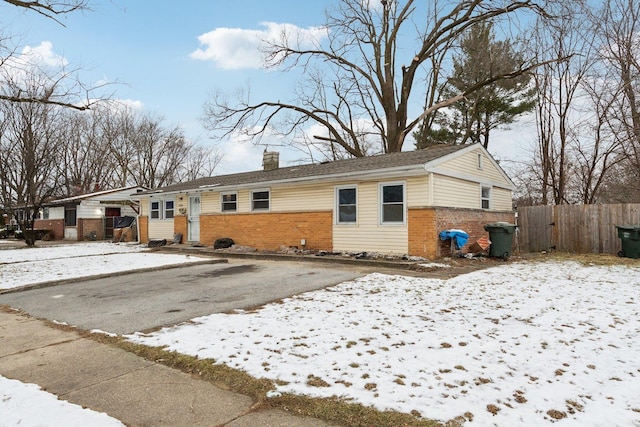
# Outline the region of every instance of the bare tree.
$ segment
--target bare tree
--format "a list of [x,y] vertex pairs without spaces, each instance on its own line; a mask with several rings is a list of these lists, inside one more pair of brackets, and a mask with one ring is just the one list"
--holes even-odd
[[165,186],[177,182],[181,165],[187,160],[191,145],[185,138],[183,132],[179,127],[167,128],[163,127],[163,119],[147,115],[141,117],[136,126],[134,133],[128,143],[134,147],[133,157],[129,161],[129,172],[136,184],[153,188]]
[[561,10],[555,23],[551,25],[547,22],[540,22],[534,37],[537,50],[559,60],[541,66],[535,76],[538,97],[536,110],[538,130],[538,142],[534,159],[539,173],[541,200],[542,204],[547,204],[551,201],[555,204],[569,203],[571,198],[568,191],[570,178],[573,172],[570,156],[570,147],[579,137],[575,119],[580,113],[580,98],[584,93],[581,89],[587,74],[593,65],[592,46],[588,34],[584,10],[574,9],[572,4],[568,4]]
[[585,204],[593,204],[606,199],[603,193],[606,183],[613,179],[611,173],[614,167],[625,160],[623,153],[623,146],[618,136],[619,128],[615,120],[611,119],[617,99],[621,96],[618,85],[612,84],[607,77],[594,72],[582,81],[580,89],[587,94],[589,111],[586,118],[578,123],[576,127],[577,136],[570,150],[570,155],[573,160],[573,175],[569,180],[569,187],[573,186],[573,193],[578,194],[578,202]]
[[[32,230],[36,216],[43,204],[52,198],[60,195],[61,183],[58,167],[60,156],[60,148],[64,145],[61,137],[59,115],[61,110],[51,104],[2,102],[0,106],[0,120],[4,125],[4,130],[0,137],[0,151],[3,155],[3,159],[0,163],[1,198],[0,202],[5,210],[13,216],[25,233],[25,240],[28,246],[33,246],[35,242],[35,235],[27,231]],[[27,96],[40,97],[51,89],[42,85],[43,77],[34,73],[25,81],[20,82],[30,89]],[[22,89],[5,84],[2,93],[11,93]]]
[[[294,35],[283,32],[281,39],[268,47],[268,62],[271,67],[300,68],[311,78],[299,86],[291,101],[265,101],[253,103],[248,94],[242,94],[238,100],[231,102],[218,92],[205,106],[205,120],[210,130],[227,135],[239,132],[253,139],[276,128],[282,134],[295,137],[301,126],[319,123],[325,130],[325,134],[313,136],[315,140],[326,143],[334,152],[328,156],[364,156],[371,153],[401,151],[406,138],[423,120],[439,109],[454,104],[469,94],[493,82],[527,73],[539,64],[525,60],[514,69],[496,74],[446,99],[420,95],[418,99],[429,99],[427,105],[411,119],[410,110],[416,85],[428,80],[430,92],[437,88],[437,74],[449,47],[468,28],[479,23],[515,16],[521,12],[531,12],[543,16],[546,2],[497,0],[491,1],[473,0],[424,2],[384,0],[380,1],[340,0],[334,10],[328,14],[326,26],[327,41],[310,47]],[[414,48],[402,45],[408,40],[418,40]]]
[[21,0],[1,0],[4,2],[14,6],[35,12],[55,21],[64,26],[64,24],[58,20],[59,16],[87,8],[87,0],[31,0],[27,1]]
[[595,34],[600,47],[598,52],[601,65],[607,72],[605,77],[607,82],[614,82],[608,91],[612,93],[612,107],[608,119],[616,131],[615,136],[619,139],[625,158],[616,168],[616,175],[606,186],[610,191],[609,198],[615,201],[640,201],[640,107],[638,97],[640,86],[640,3],[632,0],[609,0],[604,2],[594,11],[592,20],[596,29]]
[[178,182],[189,181],[204,177],[212,176],[214,173],[216,168],[220,163],[222,159],[222,154],[214,148],[194,145],[191,149],[186,160],[185,160],[181,166],[181,172],[178,178]]
[[[33,94],[27,88],[21,87],[20,90],[0,94],[0,101],[6,101],[14,103],[40,103],[60,106],[78,110],[87,110],[96,102],[96,98],[93,94],[103,86],[87,87],[81,82],[78,76],[79,69],[68,69],[61,64],[60,69],[54,73],[41,70],[42,74],[46,74],[50,91]],[[39,14],[64,26],[58,17],[77,11],[87,9],[87,0],[35,0],[31,1],[15,0],[0,0],[4,3]],[[12,37],[0,35],[0,84],[8,80],[17,81],[12,77],[17,73],[29,73],[34,64],[24,59],[23,55],[17,55],[17,47],[10,43]]]
[[98,107],[99,115],[95,117],[99,131],[100,144],[108,149],[108,165],[112,168],[109,182],[110,186],[117,188],[131,185],[134,181],[129,163],[134,158],[135,152],[135,147],[129,142],[135,136],[136,122],[136,113],[129,108],[116,104],[112,104],[104,106]]
[[110,155],[111,147],[102,135],[101,122],[106,113],[103,109],[94,109],[86,112],[66,111],[61,119],[64,142],[59,172],[60,176],[64,177],[64,187],[67,196],[85,194],[111,187],[114,173],[113,159]]

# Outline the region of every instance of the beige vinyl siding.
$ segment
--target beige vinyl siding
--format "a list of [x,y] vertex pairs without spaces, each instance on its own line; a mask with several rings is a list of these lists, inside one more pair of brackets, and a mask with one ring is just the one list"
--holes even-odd
[[429,178],[427,174],[422,176],[412,177],[407,179],[407,199],[408,207],[423,207],[429,205]]
[[166,239],[170,240],[173,239],[174,231],[174,223],[172,219],[170,220],[149,220],[148,227],[148,234],[150,239]]
[[[408,228],[406,224],[402,225],[380,225],[379,221],[378,182],[358,182],[357,186],[358,190],[357,196],[358,200],[358,220],[356,224],[349,225],[343,224],[335,224],[333,228],[333,250],[346,252],[363,251],[396,254],[406,254],[408,250]],[[346,182],[339,185],[349,185]]]
[[238,212],[244,213],[251,212],[251,190],[239,190],[238,193],[237,206]]
[[[438,165],[438,169],[446,169],[454,173],[477,176],[478,180],[482,180],[497,183],[502,183],[507,185],[511,185],[508,180],[506,180],[500,170],[496,168],[492,161],[479,149],[467,153]],[[478,169],[478,153],[481,153],[483,157],[482,164],[482,169]]]
[[221,197],[219,192],[205,192],[200,194],[200,202],[201,214],[210,214],[219,213],[221,210]]
[[481,209],[481,186],[476,182],[471,182],[460,179],[437,175],[434,175],[434,206],[445,207],[464,208]]
[[271,188],[271,201],[270,212],[277,212],[321,211],[332,210],[334,205],[334,183],[323,183],[325,184],[305,185],[286,187],[277,187]]
[[149,209],[149,199],[147,198],[140,200],[140,211],[139,215],[142,216],[146,216],[148,217],[150,212]]
[[512,200],[512,196],[511,191],[504,189],[494,187],[492,188],[491,201],[491,210],[509,211],[513,211]]
[[148,216],[148,237],[151,239],[173,239],[174,229],[174,223],[173,219],[161,220],[150,218],[150,202],[158,200],[163,201],[163,198],[157,198],[149,199],[140,199],[140,216]]

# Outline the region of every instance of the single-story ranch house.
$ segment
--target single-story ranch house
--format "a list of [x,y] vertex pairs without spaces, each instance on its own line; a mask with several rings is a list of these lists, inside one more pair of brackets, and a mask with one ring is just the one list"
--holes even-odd
[[[51,237],[55,240],[61,239],[70,240],[97,240],[110,239],[114,237],[114,218],[124,216],[137,216],[139,211],[138,204],[132,200],[131,194],[147,190],[147,188],[138,186],[129,187],[107,190],[60,199],[46,203],[34,223],[34,230],[51,230]],[[128,236],[130,240],[134,236]]]
[[286,167],[278,167],[278,152],[265,152],[263,170],[204,178],[138,193],[131,196],[140,202],[139,231],[141,243],[157,239],[173,239],[176,234],[184,235],[186,242],[212,245],[218,238],[231,238],[238,245],[250,246],[260,250],[279,250],[282,246],[334,252],[363,252],[419,256],[429,258],[450,255],[450,243],[439,241],[439,232],[448,229],[461,229],[469,233],[469,244],[486,234],[484,224],[498,221],[513,222],[512,195],[515,185],[481,144],[468,145],[437,145],[424,150],[395,153],[315,164]]

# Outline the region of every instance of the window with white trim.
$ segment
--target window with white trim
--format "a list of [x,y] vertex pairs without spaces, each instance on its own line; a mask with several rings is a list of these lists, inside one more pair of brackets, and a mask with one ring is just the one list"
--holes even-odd
[[387,184],[380,184],[380,198],[381,204],[380,208],[381,212],[381,224],[402,224],[405,220],[405,187],[404,183],[389,183]]
[[231,193],[221,193],[221,212],[237,212],[237,192]]
[[150,200],[150,219],[154,220],[173,219],[175,212],[175,199],[159,199],[157,200]]
[[257,190],[252,192],[252,211],[268,211],[270,208],[270,190]]
[[161,202],[158,200],[154,201],[150,201],[150,218],[153,219],[161,219]]
[[341,188],[336,188],[336,222],[339,224],[355,224],[357,221],[357,187],[343,187]]
[[484,209],[490,209],[491,193],[491,188],[489,187],[483,187],[485,186],[481,187],[481,208]]
[[478,170],[482,170],[483,168],[483,154],[481,153],[477,153],[477,166]]
[[173,219],[174,217],[175,203],[173,199],[169,200],[165,200],[164,203],[164,219]]

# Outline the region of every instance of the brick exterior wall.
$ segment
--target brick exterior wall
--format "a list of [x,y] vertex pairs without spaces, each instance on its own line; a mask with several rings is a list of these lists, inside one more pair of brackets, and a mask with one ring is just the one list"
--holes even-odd
[[482,210],[468,209],[440,208],[436,208],[436,233],[435,235],[439,242],[439,250],[436,257],[442,257],[451,255],[451,244],[449,240],[443,241],[438,238],[438,232],[448,229],[459,229],[465,231],[470,236],[467,245],[462,248],[462,252],[468,252],[468,246],[472,244],[481,237],[489,237],[489,233],[484,230],[484,225],[489,223],[498,222],[507,222],[515,225],[515,212],[495,212]]
[[323,212],[243,214],[223,215],[202,215],[200,218],[201,244],[212,245],[216,239],[226,237],[233,239],[236,244],[254,247],[260,250],[278,250],[282,246],[293,246],[301,248],[301,239],[307,239],[304,248],[311,250],[332,250],[332,239],[333,215],[332,211]]
[[36,230],[40,230],[44,229],[48,230],[52,230],[53,234],[53,240],[60,240],[64,239],[64,219],[54,220],[43,220],[35,220],[34,227]]
[[182,234],[182,239],[181,243],[187,241],[187,231],[188,233],[187,226],[187,216],[185,215],[177,215],[175,216],[174,217],[174,233],[178,233]]
[[483,236],[488,238],[489,234],[484,229],[484,225],[493,222],[504,222],[515,223],[515,214],[511,212],[493,212],[484,210],[449,208],[418,208],[409,210],[408,218],[409,236],[409,254],[431,259],[449,256],[451,255],[451,240],[440,240],[439,233],[444,230],[451,229],[459,229],[465,231],[469,236],[468,244],[462,248],[462,252],[467,252],[469,246]]
[[103,219],[99,219],[78,219],[78,241],[87,240],[91,232],[95,232],[96,240],[105,240],[104,226]]
[[409,255],[418,256],[426,258],[433,258],[437,257],[439,244],[436,229],[436,209],[409,209],[408,214],[408,245]]
[[140,234],[139,239],[140,243],[148,243],[149,239],[148,224],[148,217],[146,216],[138,216],[137,221],[139,226],[139,230]]

